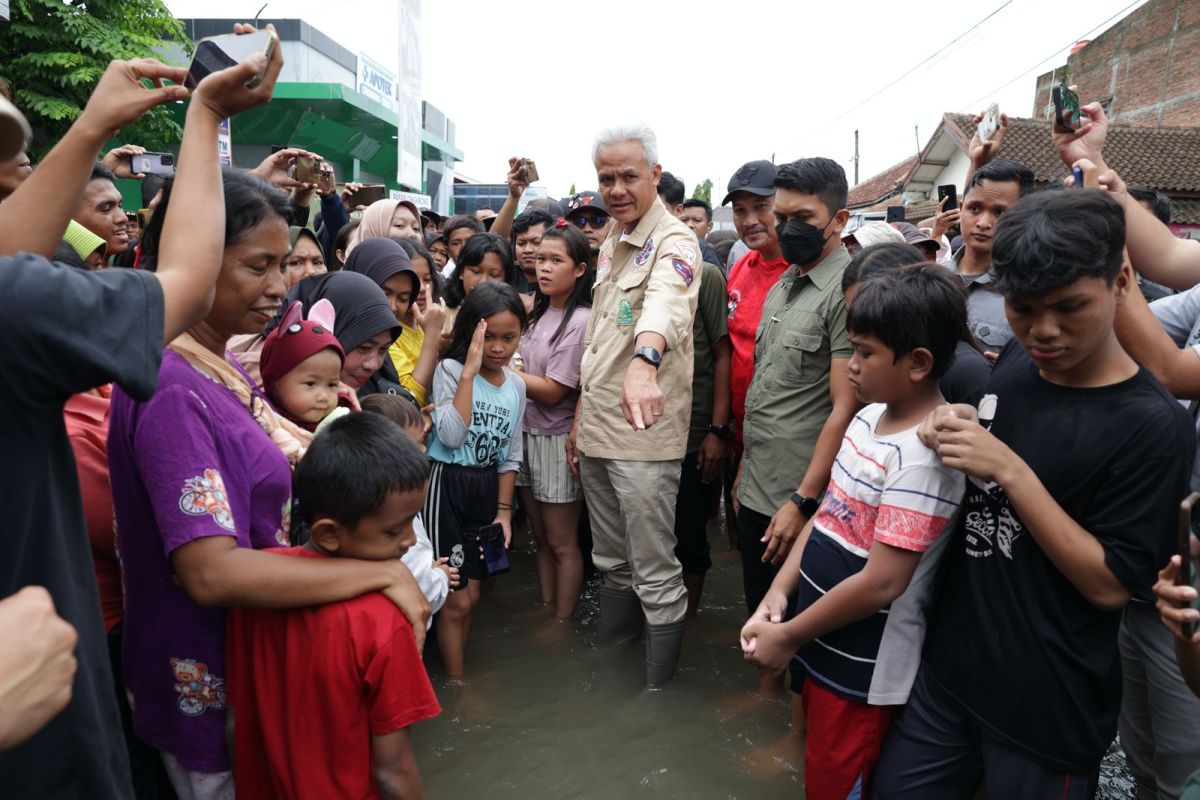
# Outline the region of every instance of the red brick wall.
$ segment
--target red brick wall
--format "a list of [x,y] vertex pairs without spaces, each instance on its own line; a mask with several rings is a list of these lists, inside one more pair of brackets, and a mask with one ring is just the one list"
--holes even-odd
[[[1120,123],[1152,127],[1192,127],[1200,125],[1200,3],[1195,0],[1151,0],[1069,58],[1066,67],[1069,83],[1077,84],[1082,102],[1109,101],[1111,114]],[[1039,77],[1035,90],[1034,117],[1042,118],[1049,103],[1052,72]]]

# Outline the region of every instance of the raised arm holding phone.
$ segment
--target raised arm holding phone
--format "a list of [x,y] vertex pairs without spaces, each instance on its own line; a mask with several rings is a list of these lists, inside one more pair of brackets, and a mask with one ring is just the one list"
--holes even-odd
[[[0,416],[0,439],[7,446],[0,479],[8,489],[0,498],[11,557],[0,560],[0,596],[9,596],[30,585],[44,585],[59,616],[79,634],[70,699],[61,713],[47,715],[22,733],[29,738],[0,754],[0,779],[5,797],[56,797],[125,798],[131,796],[130,771],[113,690],[113,682],[81,504],[78,480],[61,412],[68,397],[114,381],[143,399],[154,392],[163,344],[207,315],[221,262],[225,219],[216,135],[219,121],[269,101],[282,61],[277,51],[269,62],[261,55],[210,75],[191,93],[174,190],[176,201],[166,215],[157,272],[118,269],[89,272],[45,261],[61,239],[103,143],[153,106],[186,98],[185,71],[150,59],[111,62],[81,115],[33,174],[0,205],[0,265],[11,312],[0,316],[0,333],[9,345],[0,350],[0,374],[8,388]],[[58,671],[47,666],[39,679],[53,680]],[[248,89],[246,81],[261,74],[258,85]],[[64,336],[63,319],[71,320],[71,333]],[[238,25],[236,33],[253,32],[253,27]],[[56,690],[49,693],[57,704],[63,696]]]

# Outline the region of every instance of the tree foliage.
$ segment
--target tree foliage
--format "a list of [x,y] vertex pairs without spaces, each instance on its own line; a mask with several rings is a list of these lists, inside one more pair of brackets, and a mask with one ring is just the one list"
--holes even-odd
[[711,179],[705,179],[702,184],[697,184],[692,195],[693,199],[698,199],[710,204],[712,203],[711,198],[713,183]]
[[576,188],[576,184],[573,182],[570,187],[568,195],[569,197],[573,197],[577,193]]
[[[30,154],[37,161],[58,141],[81,112],[98,79],[111,60],[161,56],[155,51],[171,42],[180,43],[190,51],[191,46],[180,22],[171,15],[162,0],[11,0],[11,21],[0,26],[0,76],[9,84],[15,104],[26,114],[35,132]],[[124,139],[159,151],[169,143],[177,141],[182,133],[167,109],[161,106],[149,112],[125,132]]]

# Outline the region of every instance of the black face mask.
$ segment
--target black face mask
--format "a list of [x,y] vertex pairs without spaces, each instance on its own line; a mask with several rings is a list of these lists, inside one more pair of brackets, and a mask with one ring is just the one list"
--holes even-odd
[[833,219],[823,229],[799,220],[789,220],[775,226],[782,254],[789,264],[804,266],[812,263],[818,259],[828,238],[824,233]]

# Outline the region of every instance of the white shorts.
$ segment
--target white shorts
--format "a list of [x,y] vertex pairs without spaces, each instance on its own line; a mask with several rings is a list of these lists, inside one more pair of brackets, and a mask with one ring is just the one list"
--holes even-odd
[[535,499],[544,503],[568,503],[580,500],[582,496],[578,476],[572,473],[567,462],[565,446],[569,434],[543,435],[525,432],[523,436],[524,456],[517,482],[518,486],[529,487]]

